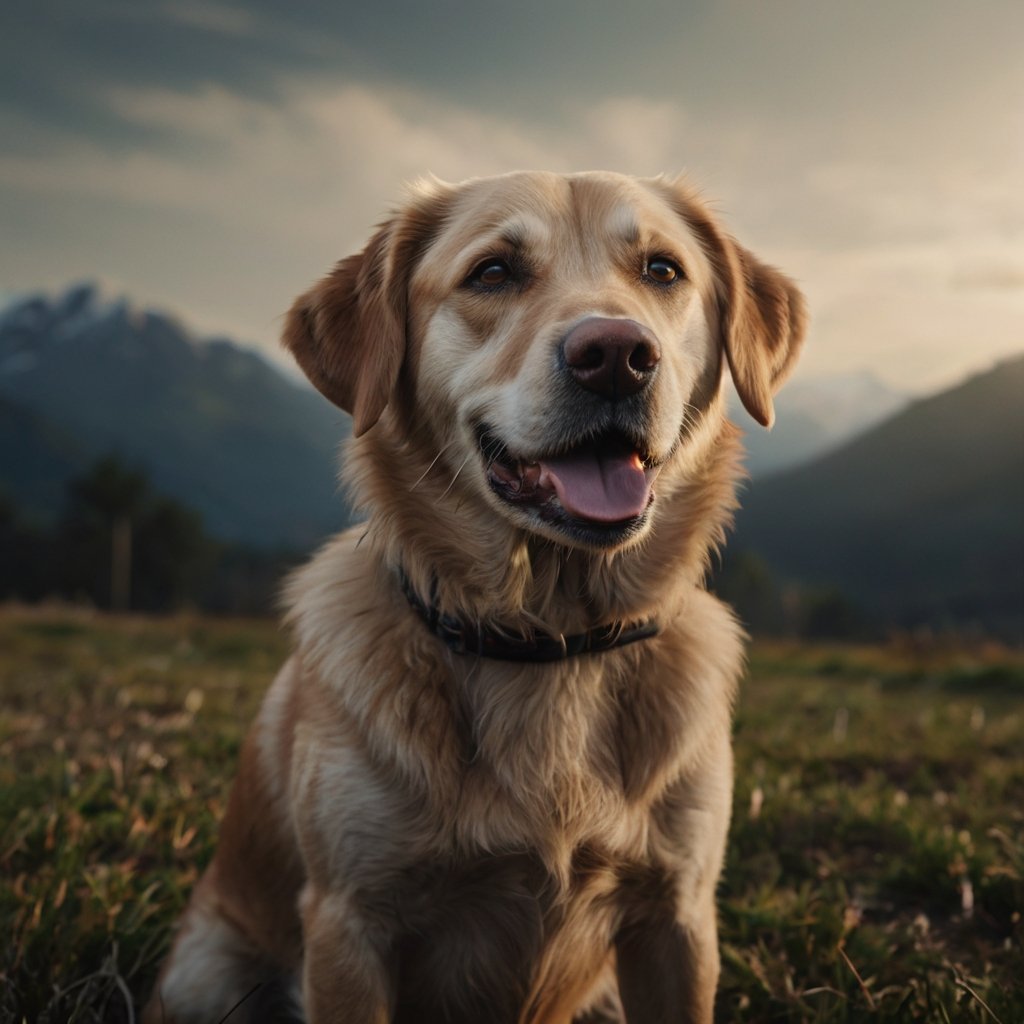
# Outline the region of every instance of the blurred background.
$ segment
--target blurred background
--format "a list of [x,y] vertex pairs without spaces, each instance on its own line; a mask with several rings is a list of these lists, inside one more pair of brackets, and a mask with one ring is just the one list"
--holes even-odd
[[277,345],[283,312],[335,260],[360,248],[409,180],[431,172],[447,180],[527,168],[689,174],[736,237],[801,283],[814,316],[803,360],[777,401],[777,426],[769,434],[735,408],[748,439],[750,476],[735,530],[709,584],[733,602],[756,638],[735,726],[737,790],[720,905],[723,962],[718,1021],[866,1022],[887,1019],[978,1024],[1024,1020],[1024,766],[1024,4],[1019,0],[519,0],[516,4],[338,0],[3,0],[0,24],[0,1024],[40,1020],[128,1024],[150,989],[172,926],[212,849],[247,722],[291,644],[268,616],[282,575],[349,519],[335,470],[348,419],[306,384]]
[[261,613],[271,610],[279,576],[349,518],[334,472],[347,418],[304,384],[276,344],[283,311],[332,262],[360,247],[410,179],[429,173],[452,180],[522,168],[689,174],[738,238],[801,282],[814,316],[805,358],[778,402],[778,426],[769,434],[736,412],[748,434],[750,481],[729,550],[713,581],[757,633],[835,638],[946,634],[1024,643],[1024,9],[1018,1],[824,4],[811,0],[619,3],[418,4],[150,2],[15,1],[6,5],[0,35],[0,600],[62,599],[106,608]]

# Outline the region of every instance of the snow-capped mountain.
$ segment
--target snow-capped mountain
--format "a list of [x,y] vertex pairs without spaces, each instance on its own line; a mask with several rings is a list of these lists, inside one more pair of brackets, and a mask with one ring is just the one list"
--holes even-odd
[[[260,356],[225,339],[199,340],[177,318],[104,295],[95,285],[86,282],[57,295],[36,294],[13,301],[0,314],[0,398],[8,407],[7,424],[45,423],[77,449],[70,465],[113,452],[148,472],[156,487],[202,512],[207,530],[215,536],[265,545],[308,546],[347,521],[347,513],[335,487],[337,442],[349,431],[347,417],[312,390],[289,379]],[[33,449],[5,444],[7,465],[0,465],[0,482],[29,513],[51,519],[59,509],[41,508],[18,490],[26,468],[15,464],[19,452]]]

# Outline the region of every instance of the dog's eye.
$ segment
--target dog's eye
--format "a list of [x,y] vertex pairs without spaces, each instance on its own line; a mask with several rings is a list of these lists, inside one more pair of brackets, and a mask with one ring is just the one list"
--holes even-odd
[[499,258],[492,257],[482,261],[476,266],[467,279],[467,283],[491,288],[498,287],[509,282],[512,278],[512,270],[507,262]]
[[663,285],[673,284],[683,276],[681,268],[673,261],[664,257],[655,257],[647,261],[644,271],[644,276],[650,280]]

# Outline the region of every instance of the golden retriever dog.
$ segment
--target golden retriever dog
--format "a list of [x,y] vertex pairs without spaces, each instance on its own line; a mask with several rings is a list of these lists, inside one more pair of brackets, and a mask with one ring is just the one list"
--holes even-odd
[[326,545],[287,587],[295,652],[273,683],[245,745],[214,859],[193,896],[147,1009],[149,1023],[212,1024],[296,1019],[318,1024],[567,1024],[573,1021],[710,1022],[719,970],[715,900],[732,801],[731,707],[744,660],[742,630],[703,581],[735,505],[740,433],[723,415],[726,366],[747,411],[765,427],[773,420],[773,394],[794,363],[805,329],[804,301],[794,285],[730,238],[685,183],[604,173],[517,173],[455,185],[422,182],[361,253],[343,260],[290,310],[283,339],[318,390],[354,417],[345,473],[366,520]]

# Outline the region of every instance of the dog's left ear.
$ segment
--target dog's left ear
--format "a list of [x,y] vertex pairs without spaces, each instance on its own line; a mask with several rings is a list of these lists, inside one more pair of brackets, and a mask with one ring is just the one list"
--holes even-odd
[[443,218],[445,191],[440,182],[422,183],[406,207],[378,230],[362,252],[340,261],[328,275],[295,301],[286,319],[282,340],[318,391],[353,416],[353,431],[356,437],[372,428],[393,396],[406,353],[408,286],[413,267]]
[[682,181],[658,182],[676,210],[696,233],[712,265],[722,342],[736,389],[748,413],[763,426],[770,428],[774,420],[773,397],[793,368],[802,346],[807,326],[806,304],[802,293],[788,277],[764,263],[722,231],[704,204]]
[[774,421],[773,397],[793,369],[803,344],[808,320],[804,297],[793,281],[777,270],[761,262],[743,247],[727,238],[726,243],[733,251],[729,260],[732,280],[726,284],[729,292],[724,309],[724,340],[726,355],[736,389],[748,413],[764,427],[770,428]]

